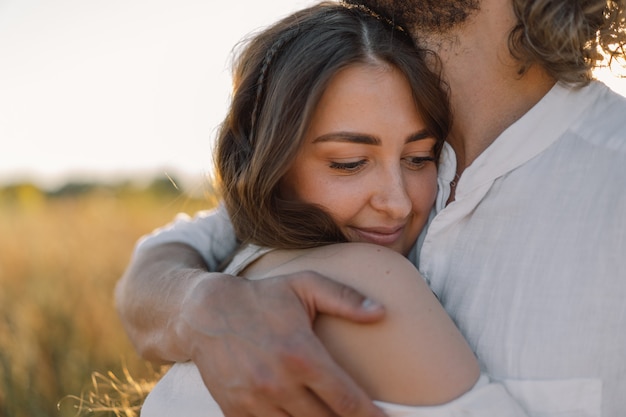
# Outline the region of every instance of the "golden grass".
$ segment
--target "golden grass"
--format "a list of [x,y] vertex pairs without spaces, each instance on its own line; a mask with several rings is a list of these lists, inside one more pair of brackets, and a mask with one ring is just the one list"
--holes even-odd
[[161,195],[129,190],[124,192],[102,189],[72,197],[48,198],[32,186],[12,191],[10,198],[0,192],[0,417],[75,416],[83,398],[82,411],[103,411],[104,405],[94,405],[93,399],[115,399],[115,390],[135,388],[140,396],[157,372],[137,356],[123,330],[113,305],[113,288],[128,262],[135,242],[142,235],[170,221],[176,213],[183,211],[190,213],[212,206],[206,199],[194,199],[181,195]]
[[99,372],[92,373],[91,384],[88,390],[78,395],[69,395],[61,399],[58,405],[60,411],[64,407],[72,407],[75,411],[75,415],[80,416],[106,413],[120,417],[138,417],[143,401],[162,373],[154,371],[145,379],[137,380],[130,373],[126,367],[122,371],[125,379],[121,379],[110,370],[106,375]]

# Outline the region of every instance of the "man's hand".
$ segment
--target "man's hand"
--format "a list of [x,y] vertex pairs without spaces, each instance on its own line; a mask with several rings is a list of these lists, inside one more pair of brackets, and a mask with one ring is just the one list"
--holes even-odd
[[176,319],[169,322],[180,347],[189,348],[189,355],[199,369],[205,383],[227,417],[259,416],[268,417],[275,416],[314,417],[332,416],[353,417],[379,417],[384,415],[342,369],[333,361],[312,330],[312,322],[318,313],[330,314],[359,322],[372,322],[382,318],[384,311],[381,306],[368,300],[352,289],[311,272],[253,281],[220,274],[205,273],[206,277],[195,281],[193,288],[189,288]]
[[378,321],[385,313],[381,306],[367,301],[353,289],[313,273],[302,273],[254,281],[208,271],[201,257],[192,247],[173,243],[156,246],[136,254],[116,288],[117,308],[127,333],[141,355],[149,360],[167,362],[194,360],[207,386],[227,417],[278,416],[308,417],[313,416],[370,417],[383,415],[365,394],[331,358],[312,330],[312,322],[319,312],[363,323]]

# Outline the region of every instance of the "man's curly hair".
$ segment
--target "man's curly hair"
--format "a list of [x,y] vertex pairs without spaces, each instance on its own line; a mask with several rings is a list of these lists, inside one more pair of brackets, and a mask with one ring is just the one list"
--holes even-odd
[[538,63],[544,67],[549,74],[560,81],[575,85],[584,85],[593,78],[592,69],[615,62],[626,64],[626,0],[513,0],[513,6],[518,22],[509,37],[509,48],[514,56],[522,63],[520,73],[524,72],[531,64]]
[[[614,63],[626,67],[626,0],[510,0],[518,22],[509,35],[509,48],[512,54],[520,63],[519,74],[524,74],[532,64],[540,64],[553,78],[572,85],[585,85],[593,78],[592,69]],[[480,0],[343,0],[347,3],[362,4],[415,33],[444,33],[467,19],[470,14],[480,8]]]
[[419,31],[428,32],[444,32],[461,23],[467,19],[471,12],[479,8],[479,0],[421,0],[417,1],[405,0],[342,0],[347,4],[357,4],[364,5],[374,11],[386,17],[394,23],[413,31],[419,28]]

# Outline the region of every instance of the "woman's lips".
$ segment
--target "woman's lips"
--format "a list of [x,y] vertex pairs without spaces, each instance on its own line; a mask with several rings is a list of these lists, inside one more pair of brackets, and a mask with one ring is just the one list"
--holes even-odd
[[404,229],[404,226],[398,226],[400,227],[386,228],[352,228],[364,241],[384,246],[389,246],[395,243],[400,237]]

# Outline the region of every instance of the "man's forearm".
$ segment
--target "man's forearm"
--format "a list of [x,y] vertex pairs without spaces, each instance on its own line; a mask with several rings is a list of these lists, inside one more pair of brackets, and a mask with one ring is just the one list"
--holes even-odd
[[201,280],[210,279],[206,266],[201,256],[192,248],[183,244],[171,243],[153,247],[137,253],[117,285],[115,294],[117,311],[130,338],[139,353],[146,359],[161,362],[183,361],[190,359],[188,350],[176,335],[176,322],[185,299]]

